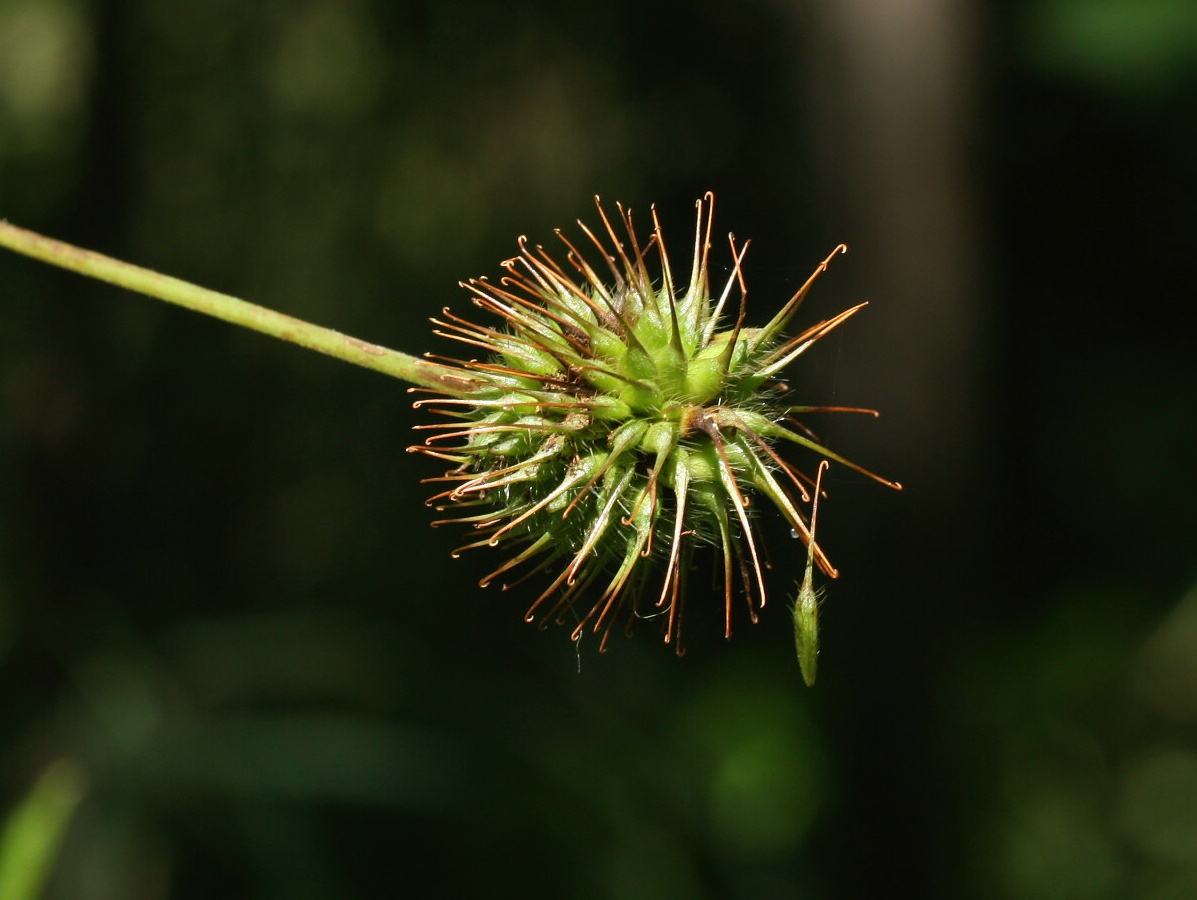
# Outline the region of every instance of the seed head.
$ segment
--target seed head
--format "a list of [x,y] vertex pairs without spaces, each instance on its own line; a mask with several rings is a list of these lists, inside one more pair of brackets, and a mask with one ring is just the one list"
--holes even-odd
[[688,287],[678,288],[654,207],[648,240],[638,238],[630,211],[618,203],[614,223],[596,197],[600,228],[580,223],[583,250],[558,230],[566,263],[523,238],[498,283],[483,278],[464,283],[476,306],[493,317],[491,325],[475,324],[445,309],[433,332],[470,348],[469,359],[428,356],[455,369],[471,390],[417,400],[450,421],[416,427],[431,433],[412,450],[452,464],[444,475],[425,480],[446,485],[427,504],[452,516],[433,523],[459,522],[472,527],[472,540],[452,553],[482,547],[503,548],[510,555],[480,583],[502,582],[504,590],[536,574],[549,579],[526,613],[527,621],[573,623],[573,640],[593,629],[604,649],[614,623],[623,618],[662,616],[665,642],[679,647],[687,580],[696,548],[713,546],[721,563],[726,635],[731,636],[733,596],[738,581],[753,623],[767,600],[755,496],[767,497],[807,546],[812,563],[831,578],[838,574],[814,540],[801,507],[811,505],[813,481],[782,456],[779,448],[794,444],[898,488],[822,446],[794,416],[818,411],[877,413],[870,410],[792,404],[782,374],[809,347],[866,305],[860,304],[787,338],[786,331],[815,280],[846,247],[838,246],[764,327],[746,327],[743,263],[748,244],[729,235],[732,271],[716,295],[709,281],[709,263],[714,197],[699,200]]

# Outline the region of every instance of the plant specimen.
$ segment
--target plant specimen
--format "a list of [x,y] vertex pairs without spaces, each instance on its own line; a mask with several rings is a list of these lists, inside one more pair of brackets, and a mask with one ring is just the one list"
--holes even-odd
[[[725,634],[731,637],[734,599],[742,594],[753,623],[767,600],[757,498],[766,497],[808,548],[806,572],[793,609],[799,660],[807,683],[813,682],[817,637],[817,602],[811,580],[815,566],[831,578],[838,574],[814,538],[814,512],[826,459],[846,465],[884,484],[899,488],[820,444],[796,417],[807,413],[876,411],[793,403],[783,373],[812,345],[863,308],[864,303],[789,335],[790,325],[816,279],[845,247],[839,245],[764,326],[748,327],[743,262],[748,246],[729,235],[731,272],[721,286],[709,280],[714,197],[698,200],[687,286],[678,284],[655,208],[648,237],[638,236],[631,212],[618,203],[613,216],[597,201],[598,227],[581,224],[578,239],[558,232],[563,259],[522,239],[500,280],[475,279],[463,284],[490,321],[479,324],[445,309],[433,331],[467,349],[464,355],[412,357],[0,223],[0,243],[32,256],[385,372],[415,385],[417,403],[442,419],[419,427],[426,437],[410,450],[449,464],[428,504],[472,532],[464,549],[499,548],[507,555],[481,584],[501,583],[505,589],[538,575],[542,582],[526,614],[527,621],[570,623],[574,640],[591,630],[604,648],[616,622],[659,617],[664,637],[679,651],[688,576],[696,550],[711,546],[721,574]],[[818,476],[812,480],[782,454],[792,444],[821,457]]]

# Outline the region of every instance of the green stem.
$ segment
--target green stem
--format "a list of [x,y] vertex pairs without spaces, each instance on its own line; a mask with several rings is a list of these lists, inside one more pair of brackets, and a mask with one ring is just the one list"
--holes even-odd
[[410,383],[456,395],[468,394],[476,385],[473,381],[452,369],[346,335],[218,292],[37,234],[0,220],[0,246],[64,269],[88,276],[305,347],[359,366],[375,370]]

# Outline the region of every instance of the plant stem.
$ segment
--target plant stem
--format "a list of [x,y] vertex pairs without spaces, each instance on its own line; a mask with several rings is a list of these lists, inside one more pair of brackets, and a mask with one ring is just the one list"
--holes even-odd
[[472,380],[451,369],[334,331],[188,282],[49,238],[0,220],[0,245],[38,260],[290,342],[359,366],[375,370],[410,383],[455,395],[469,394],[477,385]]

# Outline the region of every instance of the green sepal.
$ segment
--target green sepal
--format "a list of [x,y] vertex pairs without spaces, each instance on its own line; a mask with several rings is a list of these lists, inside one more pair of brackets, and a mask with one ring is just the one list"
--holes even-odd
[[817,659],[819,651],[818,618],[819,601],[810,579],[811,571],[808,567],[806,579],[802,582],[792,608],[794,632],[797,657],[804,682],[809,687],[814,686],[817,670]]

